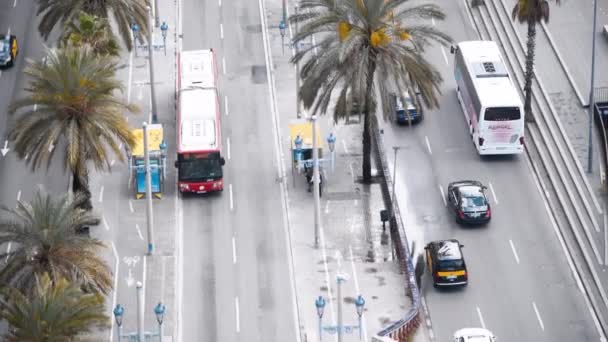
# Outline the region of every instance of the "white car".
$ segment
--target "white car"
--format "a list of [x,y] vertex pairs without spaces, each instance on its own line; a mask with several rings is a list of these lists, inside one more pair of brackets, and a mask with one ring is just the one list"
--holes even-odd
[[492,332],[486,329],[482,328],[464,328],[459,330],[454,333],[453,342],[493,342],[497,341],[497,339]]

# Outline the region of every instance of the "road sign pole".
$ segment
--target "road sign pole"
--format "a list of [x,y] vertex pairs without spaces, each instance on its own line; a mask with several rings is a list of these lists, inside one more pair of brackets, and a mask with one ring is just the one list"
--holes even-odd
[[136,286],[137,296],[137,333],[139,341],[145,341],[144,322],[144,310],[143,289],[143,285],[141,282],[137,282]]
[[153,213],[152,200],[151,177],[150,162],[148,142],[148,125],[145,121],[143,124],[143,135],[144,151],[145,171],[146,193],[146,203],[147,225],[148,250],[147,254],[152,256],[154,247],[153,226]]

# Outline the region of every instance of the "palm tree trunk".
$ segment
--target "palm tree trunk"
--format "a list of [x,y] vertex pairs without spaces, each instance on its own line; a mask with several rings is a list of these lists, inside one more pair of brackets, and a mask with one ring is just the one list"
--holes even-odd
[[373,94],[372,95],[374,75],[376,66],[375,56],[371,55],[369,59],[367,74],[366,92],[366,96],[364,118],[363,141],[363,163],[362,165],[363,183],[371,183],[371,112],[372,106],[371,106]]
[[88,171],[85,166],[80,169],[83,171],[75,170],[73,172],[73,193],[75,194],[80,192],[85,195],[86,199],[79,207],[84,210],[88,211],[92,210],[91,193],[89,187]]
[[528,20],[527,41],[526,70],[525,79],[525,83],[524,87],[525,97],[524,109],[525,117],[527,122],[534,122],[534,119],[531,108],[532,90],[532,81],[534,76],[533,72],[535,55],[535,47],[536,25],[536,21],[532,17]]

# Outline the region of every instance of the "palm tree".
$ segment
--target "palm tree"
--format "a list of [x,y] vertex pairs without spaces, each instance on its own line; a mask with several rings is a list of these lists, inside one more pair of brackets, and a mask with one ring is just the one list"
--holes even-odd
[[[305,48],[292,58],[293,63],[304,61],[301,71],[302,84],[300,94],[304,107],[311,110],[312,114],[326,113],[334,90],[339,92],[333,115],[335,121],[350,114],[349,105],[355,102],[364,108],[363,143],[363,181],[371,181],[371,118],[375,113],[375,94],[379,95],[385,117],[389,113],[390,107],[389,93],[391,89],[400,93],[417,85],[427,108],[437,108],[442,78],[439,73],[423,56],[424,48],[432,41],[446,45],[451,41],[450,37],[429,25],[422,23],[421,19],[444,19],[445,15],[437,6],[428,4],[411,7],[403,7],[410,0],[301,0],[300,5],[301,13],[289,19],[300,24],[300,30],[293,40],[294,44],[310,39],[313,34],[320,34],[321,39],[316,45]],[[317,48],[319,55],[312,55]]]
[[0,260],[5,261],[0,271],[0,284],[15,287],[27,292],[33,289],[36,277],[47,272],[54,282],[64,278],[81,285],[84,290],[108,293],[112,287],[111,269],[96,255],[105,246],[102,242],[77,233],[76,229],[83,226],[92,225],[98,218],[89,211],[78,208],[85,199],[83,194],[76,194],[73,199],[69,199],[67,194],[56,200],[47,194],[38,191],[31,202],[19,201],[15,209],[4,208],[0,209],[0,245],[7,247],[10,243],[11,248],[0,253]]
[[89,332],[94,328],[107,326],[109,318],[104,312],[104,297],[98,293],[85,293],[76,285],[63,278],[53,281],[49,274],[45,273],[36,277],[33,295],[29,293],[25,293],[17,288],[6,287],[1,290],[0,303],[0,317],[8,322],[10,326],[8,333],[4,336],[4,340],[10,342],[29,342],[72,341],[76,335]]
[[[512,11],[512,20],[518,19],[519,23],[527,23],[527,40],[526,44],[527,50],[525,66],[526,66],[525,75],[525,82],[524,86],[525,98],[524,108],[525,116],[528,121],[533,121],[531,108],[533,72],[535,56],[535,50],[536,24],[543,20],[548,23],[550,11],[549,1],[545,0],[518,0]],[[561,0],[555,0],[558,5]]]
[[117,98],[115,92],[122,89],[120,82],[115,76],[117,65],[115,59],[105,56],[96,56],[90,48],[69,47],[58,50],[50,50],[45,63],[40,61],[30,61],[25,73],[32,78],[26,90],[29,95],[12,103],[9,109],[11,113],[22,110],[21,115],[9,132],[9,140],[14,142],[15,150],[20,158],[29,157],[26,161],[35,170],[45,163],[48,168],[56,150],[62,149],[64,167],[73,174],[73,192],[84,192],[87,196],[83,209],[91,209],[87,162],[92,162],[97,170],[110,169],[110,160],[114,153],[122,162],[125,158],[119,144],[133,148],[135,139],[122,112],[138,110],[136,106],[128,104]]
[[90,46],[95,54],[100,55],[106,55],[118,57],[120,53],[120,48],[113,33],[112,33],[107,19],[81,12],[78,18],[77,22],[71,22],[65,29],[61,41],[64,46],[71,45],[78,47],[85,45]]
[[110,12],[118,30],[118,34],[129,51],[132,49],[131,24],[135,23],[139,26],[143,37],[147,37],[148,27],[148,16],[147,7],[150,1],[144,0],[37,0],[38,4],[37,15],[42,15],[38,29],[43,38],[47,40],[53,29],[59,25],[61,29],[70,23],[74,22],[81,12],[96,16],[105,19],[110,19]]

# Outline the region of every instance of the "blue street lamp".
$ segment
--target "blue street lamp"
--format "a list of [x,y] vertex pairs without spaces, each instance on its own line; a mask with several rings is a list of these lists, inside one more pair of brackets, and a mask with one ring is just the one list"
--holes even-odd
[[138,24],[134,23],[131,24],[131,29],[133,33],[133,48],[134,46],[136,57],[137,55],[137,41],[138,33],[140,29]]
[[[140,340],[140,336],[139,332],[134,332],[123,334],[122,329],[123,318],[125,313],[125,310],[123,306],[119,304],[117,304],[113,311],[115,321],[118,327],[117,337],[119,342],[120,342],[123,337],[128,339],[129,341],[144,342]],[[164,316],[166,308],[163,304],[159,302],[154,309],[154,311],[158,325],[158,332],[143,332],[144,339],[147,341],[149,338],[159,336],[159,342],[162,342],[163,338],[163,324]]]
[[296,161],[298,161],[299,162],[302,158],[302,150],[303,140],[299,134],[298,134],[294,140],[296,155]]
[[332,133],[334,132],[330,132],[330,134],[327,139],[328,145],[331,155],[331,160],[332,172],[334,172],[335,166],[335,152],[334,154],[335,148],[336,136]]
[[286,31],[286,24],[284,20],[280,20],[282,21],[279,24],[279,28],[281,36],[282,50],[283,56],[284,54],[284,39]]
[[169,27],[164,20],[160,27],[163,39],[164,53],[166,56],[166,40],[167,32],[169,28]]
[[319,319],[319,339],[321,342],[322,338],[322,318],[324,311],[325,303],[326,305],[324,298],[320,295],[315,301],[315,305],[317,310],[317,314]]
[[[358,328],[359,332],[359,338],[362,339],[362,317],[364,310],[365,305],[365,301],[360,294],[355,301],[356,312],[358,316],[358,326],[342,324],[339,319],[338,325],[332,326],[324,326],[322,323],[322,319],[326,302],[324,298],[320,295],[315,301],[315,305],[317,312],[318,317],[319,333],[319,341],[322,341],[322,335],[324,330],[332,334],[337,332],[339,341],[341,341],[341,337],[344,333],[349,334]],[[341,317],[341,311],[337,314]],[[341,296],[339,296],[338,300],[341,300]],[[339,304],[339,310],[341,310],[341,306]],[[338,282],[338,286],[340,285]]]

